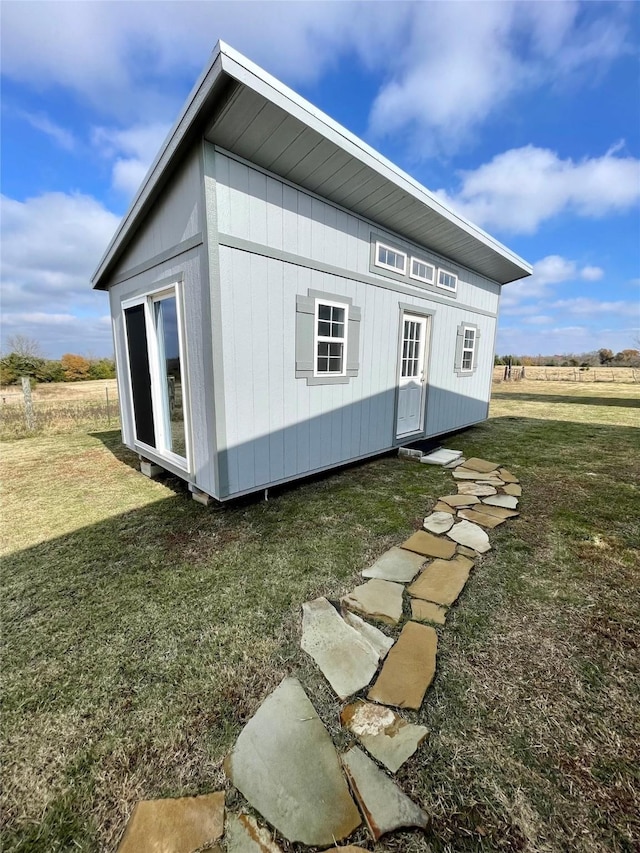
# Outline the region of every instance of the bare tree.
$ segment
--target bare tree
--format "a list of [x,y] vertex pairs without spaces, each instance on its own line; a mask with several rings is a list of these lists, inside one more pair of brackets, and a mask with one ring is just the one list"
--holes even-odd
[[31,357],[42,358],[43,356],[41,347],[38,341],[21,334],[16,334],[7,338],[7,349],[9,353],[15,353],[24,357]]

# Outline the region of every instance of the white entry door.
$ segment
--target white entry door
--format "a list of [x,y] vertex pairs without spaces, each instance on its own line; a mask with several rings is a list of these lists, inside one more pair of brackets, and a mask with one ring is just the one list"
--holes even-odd
[[428,317],[403,312],[402,319],[402,337],[399,360],[397,396],[397,415],[396,438],[421,431],[423,427],[426,371],[425,356]]

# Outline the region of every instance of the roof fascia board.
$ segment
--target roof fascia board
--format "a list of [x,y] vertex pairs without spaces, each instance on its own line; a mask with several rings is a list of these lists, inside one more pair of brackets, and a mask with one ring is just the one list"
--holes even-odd
[[248,86],[341,147],[357,159],[364,163],[457,226],[522,269],[525,276],[532,273],[532,266],[482,229],[446,206],[434,195],[409,175],[397,167],[390,161],[303,98],[242,55],[221,41],[220,46],[223,70],[241,83]]
[[139,189],[134,197],[102,257],[91,279],[95,289],[103,289],[100,280],[113,260],[122,240],[137,219],[158,183],[160,177],[167,168],[180,144],[198,116],[203,103],[222,72],[221,53],[221,43],[218,42],[207,65],[192,89],[177,119],[168,134],[150,167]]

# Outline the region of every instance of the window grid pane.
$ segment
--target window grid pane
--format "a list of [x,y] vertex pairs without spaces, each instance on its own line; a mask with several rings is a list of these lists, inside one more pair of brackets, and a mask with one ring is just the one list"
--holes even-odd
[[320,374],[326,373],[342,374],[344,363],[344,349],[346,325],[346,308],[319,302],[317,310],[317,335],[316,372]]

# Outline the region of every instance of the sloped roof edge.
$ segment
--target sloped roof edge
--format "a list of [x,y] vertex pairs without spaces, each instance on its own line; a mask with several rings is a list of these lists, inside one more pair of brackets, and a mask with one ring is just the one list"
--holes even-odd
[[222,41],[218,41],[209,61],[190,93],[178,117],[159,151],[92,276],[93,288],[101,289],[105,287],[104,280],[110,269],[127,245],[168,169],[180,155],[185,139],[205,108],[217,82],[225,75],[256,91],[335,143],[356,159],[371,167],[382,176],[446,219],[518,269],[519,274],[511,280],[531,275],[532,266],[490,235],[448,206],[413,178],[348,130],[268,73]]

